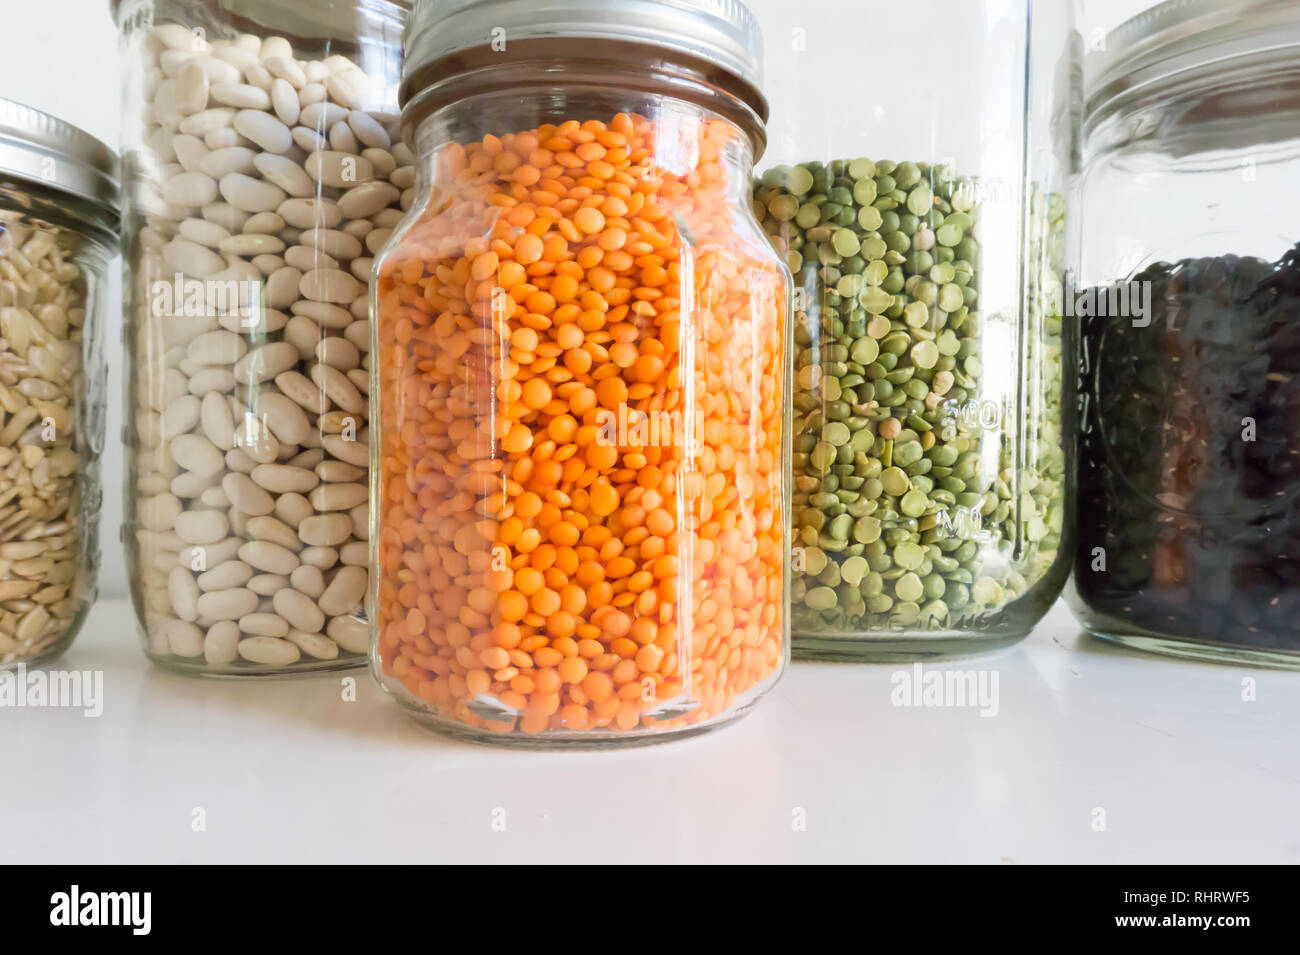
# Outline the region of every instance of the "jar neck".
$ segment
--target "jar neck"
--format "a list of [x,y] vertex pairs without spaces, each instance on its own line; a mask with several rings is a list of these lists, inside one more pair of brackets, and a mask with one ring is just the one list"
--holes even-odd
[[1140,147],[1165,153],[1174,158],[1219,152],[1235,153],[1295,142],[1295,115],[1300,112],[1300,56],[1291,50],[1215,63],[1169,75],[1145,85],[1094,95],[1083,130],[1086,150],[1093,155],[1116,149]]
[[494,94],[507,94],[522,102],[557,98],[565,103],[600,93],[629,102],[660,97],[692,103],[704,110],[729,120],[749,138],[755,160],[766,146],[767,101],[757,88],[708,60],[641,42],[607,41],[596,44],[584,39],[554,37],[510,41],[502,51],[490,46],[463,50],[411,69],[404,78],[400,92],[404,130],[409,142],[427,117],[463,100]]

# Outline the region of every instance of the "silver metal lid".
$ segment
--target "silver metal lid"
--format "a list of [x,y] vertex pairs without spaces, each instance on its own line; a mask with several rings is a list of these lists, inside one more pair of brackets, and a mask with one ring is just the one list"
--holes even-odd
[[1086,94],[1087,112],[1091,114],[1118,95],[1179,72],[1243,56],[1254,56],[1300,49],[1300,18],[1297,0],[1167,0],[1120,25],[1105,38],[1105,50],[1095,55],[1095,64],[1090,68]]
[[10,177],[66,193],[92,202],[116,218],[119,210],[119,172],[117,155],[103,143],[80,129],[43,112],[0,97],[0,176]]
[[188,27],[211,27],[212,23],[230,28],[231,33],[244,29],[252,32],[275,31],[301,40],[340,39],[350,42],[375,31],[377,22],[390,21],[401,23],[410,7],[411,0],[270,0],[212,0],[189,11],[184,4],[160,4],[155,0],[109,0],[110,12],[120,29],[124,13],[128,18],[143,7],[151,18],[157,14],[157,22],[182,22]]
[[561,38],[623,41],[651,44],[710,61],[754,87],[761,87],[762,39],[757,19],[740,0],[416,0],[404,38],[403,79],[429,63],[458,52],[518,40]]

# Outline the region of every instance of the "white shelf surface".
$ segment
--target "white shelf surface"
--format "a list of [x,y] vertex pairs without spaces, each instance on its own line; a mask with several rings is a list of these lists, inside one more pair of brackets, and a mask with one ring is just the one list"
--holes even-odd
[[[948,664],[948,668],[997,673],[998,714],[983,718],[975,708],[894,706],[892,677],[906,666],[797,663],[751,715],[714,733],[658,746],[590,752],[529,752],[473,745],[436,736],[414,723],[361,671],[282,681],[229,682],[182,677],[146,662],[128,603],[112,599],[95,607],[77,643],[54,668],[104,671],[104,711],[98,719],[67,708],[1,708],[0,863],[479,862],[666,863],[700,862],[1125,863],[1300,862],[1300,674],[1183,662],[1125,650],[1083,635],[1061,603],[1026,642],[998,656]],[[356,678],[356,701],[342,700],[346,676]]]

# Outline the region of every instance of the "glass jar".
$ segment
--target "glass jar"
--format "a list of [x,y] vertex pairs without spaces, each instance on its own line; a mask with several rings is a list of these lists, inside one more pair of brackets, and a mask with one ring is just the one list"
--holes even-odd
[[763,148],[766,107],[758,88],[761,39],[749,12],[739,3],[559,0],[544,7],[518,0],[483,5],[454,0],[416,7],[406,39],[402,122],[419,156],[419,201],[380,256],[374,288],[377,350],[372,391],[380,396],[373,446],[374,674],[408,711],[433,728],[472,738],[535,745],[641,742],[698,732],[739,717],[773,684],[787,661],[783,456],[788,275],[752,216],[748,195],[753,159]]
[[368,580],[369,350],[368,283],[372,259],[413,201],[414,155],[400,142],[396,101],[404,6],[383,0],[304,4],[296,0],[118,0],[115,6],[124,60],[124,168],[127,187],[125,322],[128,359],[126,540],[132,591],[146,652],[156,662],[196,675],[263,676],[364,665],[369,645],[363,604]]
[[1095,634],[1140,648],[1211,660],[1300,668],[1300,229],[1300,15],[1289,0],[1225,3],[1182,0],[1157,7],[1112,32],[1090,80],[1087,105],[1077,315],[1079,407],[1078,542],[1069,600],[1081,623]]
[[71,645],[96,594],[100,502],[99,458],[103,445],[105,363],[102,337],[108,268],[117,243],[118,211],[117,157],[101,142],[52,116],[0,98],[0,669],[52,660]]
[[754,185],[755,212],[794,274],[792,616],[794,655],[825,659],[894,661],[970,654],[1012,644],[1026,635],[1060,594],[1070,553],[1065,503],[1070,477],[1063,444],[1060,303],[1065,253],[1066,196],[1073,174],[1080,78],[1073,3],[1020,0],[920,0],[907,6],[908,22],[931,25],[904,43],[873,42],[866,61],[861,46],[893,15],[884,2],[779,4],[760,0],[768,35],[791,38],[776,49],[772,163]]

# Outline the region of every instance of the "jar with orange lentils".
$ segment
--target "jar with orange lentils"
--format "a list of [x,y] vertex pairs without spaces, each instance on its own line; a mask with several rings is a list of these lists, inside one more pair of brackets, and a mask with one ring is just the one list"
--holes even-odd
[[762,44],[752,15],[733,0],[561,0],[546,5],[544,19],[528,0],[418,2],[407,30],[402,96],[404,132],[419,156],[416,202],[375,263],[372,383],[372,665],[378,681],[417,718],[436,729],[481,740],[540,746],[646,742],[700,732],[743,715],[778,678],[788,660],[787,271],[754,217],[749,192],[754,159],[763,149],[766,105],[757,88]]

